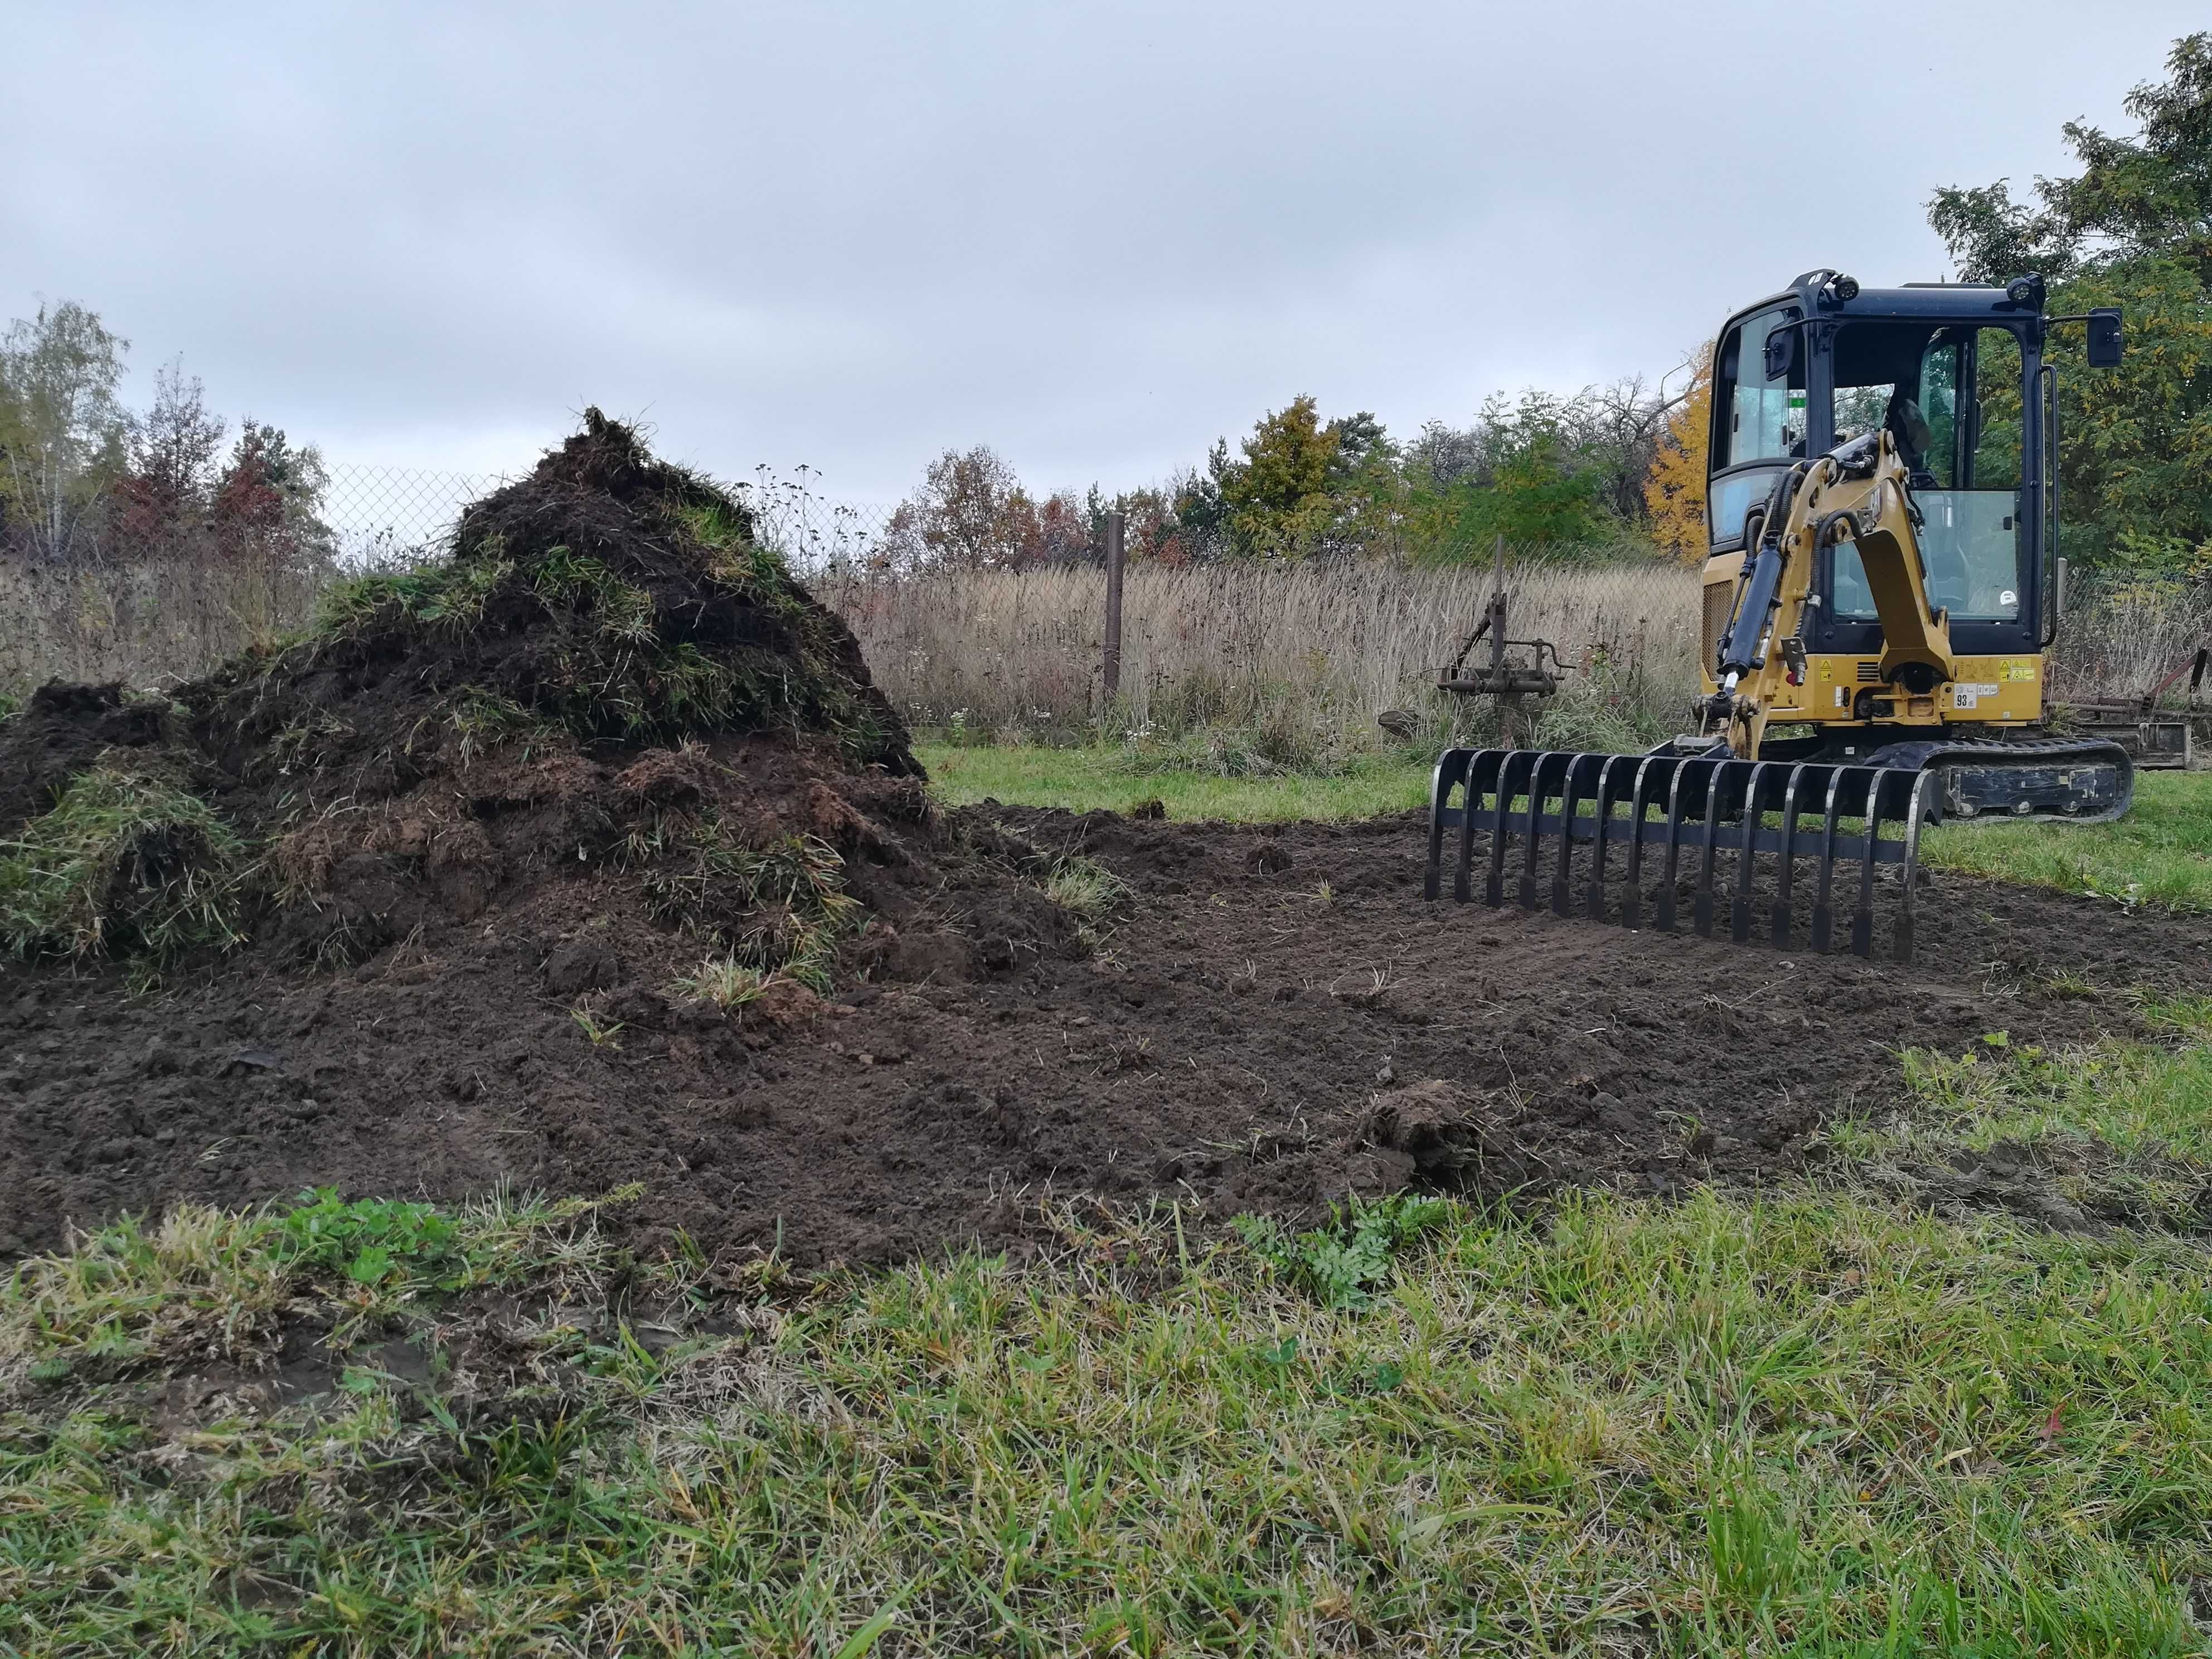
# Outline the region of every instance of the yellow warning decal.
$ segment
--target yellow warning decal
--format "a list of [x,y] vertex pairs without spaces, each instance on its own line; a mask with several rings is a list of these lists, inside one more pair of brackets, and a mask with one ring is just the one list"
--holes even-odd
[[2037,678],[2037,664],[2034,659],[2008,659],[1999,664],[1999,679],[2008,683],[2032,683]]

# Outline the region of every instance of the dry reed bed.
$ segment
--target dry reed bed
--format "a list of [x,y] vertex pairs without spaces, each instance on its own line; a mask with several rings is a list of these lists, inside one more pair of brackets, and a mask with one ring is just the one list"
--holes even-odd
[[[2056,696],[2079,699],[2141,697],[2212,640],[2212,580],[2188,585],[2108,581],[2078,584],[2053,652],[2051,685]],[[2186,676],[2163,701],[2175,703],[2186,693]]]
[[[1378,562],[1133,568],[1127,580],[1120,706],[1109,708],[1102,695],[1104,580],[1097,568],[938,574],[921,580],[831,576],[815,589],[854,627],[880,684],[916,725],[1045,735],[1106,726],[1169,735],[1197,727],[1277,725],[1368,732],[1380,709],[1430,708],[1436,671],[1451,660],[1481,612],[1492,584],[1488,570],[1416,570]],[[1510,573],[1514,636],[1552,639],[1571,667],[1599,672],[1616,695],[1674,713],[1695,684],[1696,579],[1677,567],[1528,565]]]
[[[1121,698],[1110,705],[1102,694],[1103,574],[1088,566],[895,578],[827,572],[811,584],[854,627],[879,682],[915,725],[1051,740],[1231,729],[1273,732],[1280,759],[1381,743],[1373,716],[1389,707],[1417,710],[1431,739],[1449,720],[1480,721],[1483,712],[1449,708],[1429,688],[1479,617],[1492,583],[1487,568],[1431,570],[1352,562],[1134,568],[1127,578]],[[51,678],[157,685],[199,674],[227,653],[301,625],[336,573],[242,566],[34,567],[0,564],[0,694],[17,694]],[[1551,639],[1577,673],[1549,715],[1547,742],[1624,744],[1674,729],[1695,683],[1696,574],[1668,564],[1588,564],[1522,559],[1509,569],[1515,635]],[[2137,696],[2212,636],[2212,586],[2106,582],[2079,584],[2055,653],[2053,690],[2072,698]]]
[[182,562],[135,565],[41,566],[0,561],[0,693],[17,692],[53,678],[98,684],[116,681],[148,688],[195,678],[232,653],[303,625],[335,572]]
[[[1431,689],[1437,668],[1450,661],[1483,609],[1492,581],[1487,569],[1425,570],[1374,563],[1133,568],[1127,581],[1121,704],[1109,708],[1102,693],[1104,576],[1095,568],[937,574],[921,579],[832,575],[816,588],[855,628],[879,682],[915,725],[1042,738],[1128,730],[1168,736],[1203,726],[1271,726],[1373,741],[1375,714],[1389,707],[1417,709],[1432,727],[1449,717]],[[1697,682],[1698,582],[1695,570],[1667,564],[1593,565],[1526,561],[1509,571],[1514,636],[1552,640],[1572,670],[1555,740],[1594,726],[1621,740],[1674,730]],[[2212,585],[2078,582],[2052,659],[2053,691],[2074,698],[2139,696],[2212,637]]]

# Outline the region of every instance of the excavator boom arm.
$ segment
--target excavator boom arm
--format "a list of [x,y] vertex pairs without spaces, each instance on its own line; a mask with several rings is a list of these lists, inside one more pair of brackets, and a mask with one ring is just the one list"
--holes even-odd
[[1954,677],[1954,661],[1946,613],[1929,606],[1908,473],[1886,430],[1866,434],[1782,476],[1771,493],[1749,547],[1728,625],[1721,635],[1717,677],[1722,690],[1707,708],[1709,725],[1721,723],[1732,751],[1745,759],[1757,755],[1766,718],[1786,678],[1802,673],[1803,650],[1789,648],[1800,635],[1821,553],[1845,541],[1855,544],[1885,637],[1880,678],[1923,696]]

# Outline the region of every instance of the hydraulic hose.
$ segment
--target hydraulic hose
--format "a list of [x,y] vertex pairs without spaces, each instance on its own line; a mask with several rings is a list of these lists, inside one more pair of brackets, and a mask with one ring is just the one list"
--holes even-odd
[[1770,616],[1778,605],[1784,562],[1782,541],[1796,494],[1807,473],[1802,462],[1776,480],[1762,517],[1760,536],[1754,552],[1747,559],[1746,577],[1741,586],[1733,619],[1720,643],[1718,668],[1721,679],[1749,673],[1758,665],[1758,647]]

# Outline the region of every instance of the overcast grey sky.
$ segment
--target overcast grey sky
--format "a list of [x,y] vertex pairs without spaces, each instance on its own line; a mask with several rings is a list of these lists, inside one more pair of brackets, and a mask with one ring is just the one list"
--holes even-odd
[[177,352],[225,413],[253,412],[342,459],[476,471],[526,462],[587,402],[651,420],[665,451],[725,474],[811,464],[830,495],[895,499],[943,447],[990,442],[1038,487],[1147,483],[1304,391],[1329,415],[1370,408],[1401,434],[1429,418],[1464,419],[1487,391],[1667,371],[1735,305],[1819,264],[1881,284],[1946,274],[1921,209],[1932,187],[2058,169],[2065,118],[2120,126],[2127,88],[2156,76],[2171,39],[2205,22],[2203,0],[1797,7],[1623,0],[913,3],[206,5],[0,0],[0,309],[22,315],[40,295],[82,301],[131,339],[138,379]]

